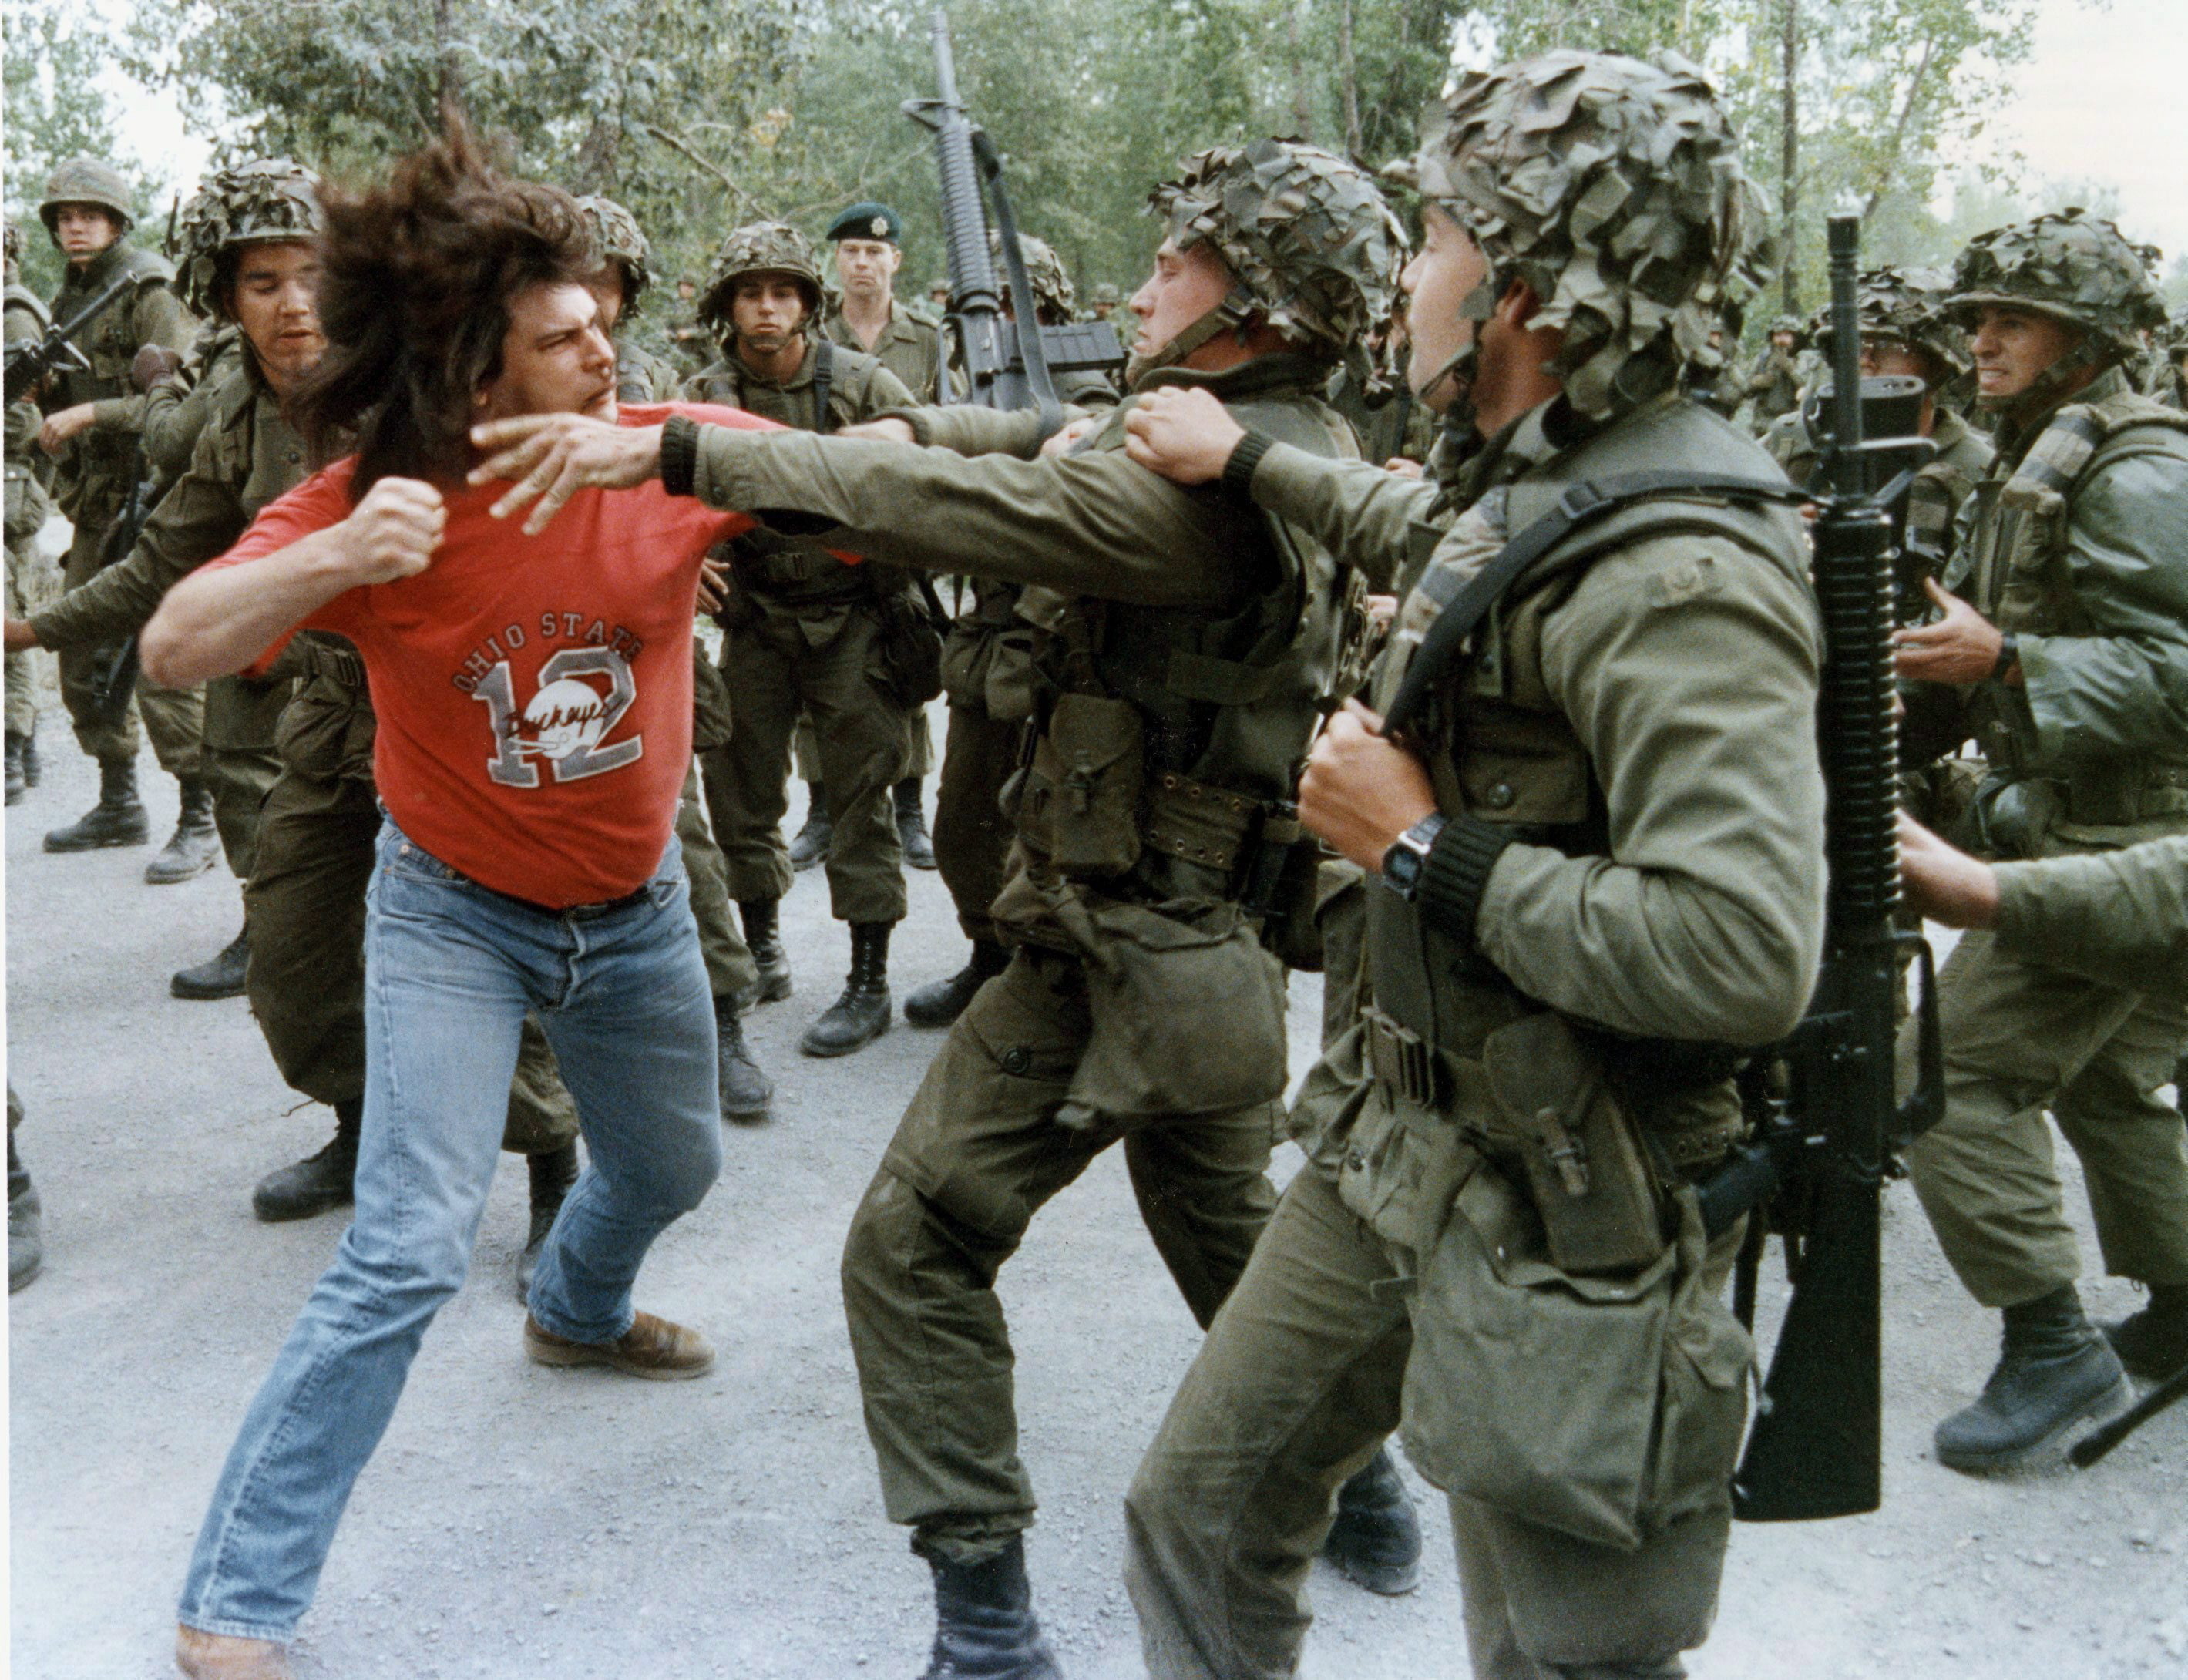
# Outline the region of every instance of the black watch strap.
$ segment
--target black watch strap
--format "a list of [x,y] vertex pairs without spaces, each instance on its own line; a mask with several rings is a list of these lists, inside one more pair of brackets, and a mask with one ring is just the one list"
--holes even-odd
[[663,423],[660,454],[661,479],[664,489],[673,495],[691,496],[696,493],[696,478],[700,429],[696,422],[684,414],[673,414]]
[[1418,901],[1423,920],[1471,948],[1481,901],[1492,871],[1504,849],[1525,837],[1514,826],[1488,823],[1471,815],[1461,815],[1446,822],[1430,849],[1423,874]]
[[2017,634],[2007,631],[2002,636],[1999,654],[1990,675],[1993,680],[2003,680],[2021,661]]

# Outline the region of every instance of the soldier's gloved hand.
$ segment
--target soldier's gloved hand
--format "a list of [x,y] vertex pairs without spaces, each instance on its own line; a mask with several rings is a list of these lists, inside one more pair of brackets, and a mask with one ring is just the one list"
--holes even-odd
[[183,364],[183,358],[179,352],[157,343],[148,343],[141,348],[133,360],[129,375],[132,385],[140,392],[149,392],[157,385],[179,372]]
[[526,534],[537,534],[577,492],[586,488],[621,488],[634,487],[660,475],[662,426],[632,428],[571,412],[521,416],[489,422],[472,428],[472,443],[488,457],[467,476],[473,487],[495,480],[513,481],[513,488],[488,510],[494,518],[505,518],[536,502],[522,528]]
[[1311,753],[1298,792],[1299,813],[1303,826],[1345,856],[1371,871],[1378,870],[1390,846],[1412,826],[1436,809],[1433,786],[1424,766],[1406,749],[1379,733],[1381,718],[1356,701],[1348,701],[1343,712],[1334,714]]
[[1129,459],[1181,485],[1198,485],[1220,478],[1232,454],[1246,433],[1213,395],[1200,388],[1164,386],[1148,392],[1135,403],[1125,417],[1125,447]]
[[1903,811],[1898,814],[1898,843],[1903,891],[1906,903],[1926,918],[1959,928],[1986,928],[1996,926],[2001,894],[1997,874],[1988,865],[1957,849]]
[[[1925,591],[1944,615],[1935,623],[1901,629],[1892,634],[1895,673],[1901,679],[1965,686],[1988,680],[1994,674],[2004,641],[2003,633],[1968,603],[1946,591],[1932,579],[1925,579]],[[2017,667],[2006,675],[2008,683],[2021,681]]]
[[429,567],[446,525],[446,506],[438,489],[424,481],[388,476],[375,482],[342,525],[344,549],[353,586],[389,582],[419,574]]
[[82,403],[59,411],[45,419],[38,435],[38,444],[48,455],[59,457],[70,440],[90,427],[95,420],[95,409],[93,403]]

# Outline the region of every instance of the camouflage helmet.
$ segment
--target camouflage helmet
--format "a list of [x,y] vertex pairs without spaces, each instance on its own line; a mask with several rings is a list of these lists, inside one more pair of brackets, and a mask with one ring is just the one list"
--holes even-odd
[[[1020,248],[1038,308],[1054,313],[1059,320],[1069,321],[1075,312],[1077,293],[1060,257],[1046,242],[1031,234],[1019,234]],[[999,265],[1003,260],[1000,232],[991,228],[988,236],[991,257]]]
[[1369,175],[1343,158],[1299,140],[1260,139],[1244,147],[1212,147],[1182,161],[1180,179],[1155,186],[1148,204],[1180,250],[1205,242],[1223,259],[1235,279],[1232,291],[1220,307],[1150,358],[1136,361],[1131,375],[1180,359],[1227,327],[1236,327],[1257,312],[1290,343],[1334,360],[1345,353],[1373,323],[1388,315],[1407,250],[1406,236]]
[[1096,306],[1106,305],[1114,307],[1120,305],[1122,302],[1119,289],[1114,284],[1104,282],[1095,286],[1091,294],[1091,303]]
[[624,307],[633,307],[656,277],[651,265],[651,253],[649,243],[631,212],[616,201],[595,194],[578,197],[577,206],[605,259],[621,265],[624,273]]
[[[1857,283],[1858,311],[1861,336],[1892,339],[1929,356],[1937,367],[1933,385],[1942,385],[1972,372],[1973,364],[1963,332],[1943,308],[1949,288],[1948,278],[1938,271],[1886,266],[1861,273]],[[1827,357],[1832,354],[1833,335],[1830,310],[1819,310],[1810,326],[1816,347]]]
[[725,340],[733,334],[730,308],[734,281],[742,277],[764,273],[780,273],[798,282],[806,295],[809,313],[820,314],[826,292],[816,251],[804,234],[786,222],[761,222],[736,228],[728,235],[716,254],[702,289],[699,302],[699,318]]
[[2103,347],[2100,360],[2113,361],[2140,352],[2140,330],[2163,324],[2163,304],[2151,276],[2160,253],[2154,248],[2129,243],[2114,223],[2076,206],[1993,230],[1974,238],[1955,259],[1948,308],[1956,319],[1971,327],[1982,306],[2009,306],[2052,317],[2084,329]]
[[1424,114],[1418,171],[1420,192],[1469,230],[1489,261],[1489,275],[1460,307],[1467,318],[1485,321],[1511,283],[1524,280],[1542,302],[1537,324],[1562,330],[1564,347],[1549,367],[1576,409],[1593,419],[1626,410],[1674,386],[1685,369],[1710,375],[1724,366],[1724,351],[1710,344],[1711,331],[1772,262],[1764,204],[1740,163],[1739,140],[1712,87],[1694,65],[1670,52],[1645,61],[1610,53],[1560,50],[1461,77]]
[[1780,314],[1774,319],[1769,328],[1769,335],[1774,337],[1781,333],[1791,335],[1799,347],[1807,340],[1810,331],[1808,325],[1792,314]]
[[313,171],[286,158],[259,160],[211,174],[181,211],[171,253],[178,266],[177,287],[186,304],[200,313],[227,314],[219,295],[221,254],[251,243],[301,241],[316,238],[324,225],[318,177]]
[[57,212],[64,204],[87,204],[109,211],[117,217],[125,234],[136,224],[128,183],[118,170],[98,160],[80,156],[61,162],[50,176],[38,213],[49,234],[58,240]]

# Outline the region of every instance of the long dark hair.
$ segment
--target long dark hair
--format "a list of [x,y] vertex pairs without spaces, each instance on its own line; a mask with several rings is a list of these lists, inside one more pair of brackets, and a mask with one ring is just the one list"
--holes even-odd
[[359,458],[352,494],[359,497],[382,476],[450,480],[467,471],[473,392],[499,373],[510,297],[530,285],[583,279],[598,264],[589,231],[572,198],[559,189],[504,175],[460,119],[449,119],[442,138],[398,162],[385,181],[356,191],[329,190],[318,307],[329,348],[288,405],[317,460],[353,448]]

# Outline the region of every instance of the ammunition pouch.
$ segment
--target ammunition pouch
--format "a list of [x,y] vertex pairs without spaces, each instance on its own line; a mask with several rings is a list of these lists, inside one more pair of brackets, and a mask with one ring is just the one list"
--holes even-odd
[[1721,1278],[1711,1278],[1699,1208],[1690,1190],[1675,1198],[1676,1237],[1646,1266],[1614,1277],[1574,1273],[1551,1254],[1546,1222],[1503,1167],[1480,1159],[1453,1197],[1426,1204],[1412,1317],[1413,1346],[1403,1383],[1401,1434],[1409,1460],[1432,1484],[1514,1518],[1627,1553],[1686,1517],[1723,1503],[1745,1429],[1752,1343],[1718,1298]]
[[1137,863],[1142,848],[1138,809],[1143,780],[1143,725],[1137,710],[1126,701],[1069,691],[1055,697],[1046,728],[1038,736],[1018,794],[1017,821],[1021,836],[1065,876],[1100,879],[1125,875]]
[[285,651],[285,657],[293,655],[299,674],[307,679],[324,678],[359,692],[369,691],[364,666],[361,657],[352,648],[307,634],[296,636]]
[[915,709],[936,698],[942,692],[943,634],[926,605],[916,595],[903,589],[889,589],[877,595],[875,605],[881,623],[879,646],[888,686],[896,702],[907,709]]

